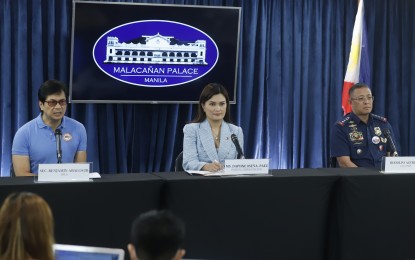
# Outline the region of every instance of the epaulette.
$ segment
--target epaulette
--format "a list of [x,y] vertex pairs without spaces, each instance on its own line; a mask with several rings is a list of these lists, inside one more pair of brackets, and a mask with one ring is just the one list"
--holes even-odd
[[344,124],[351,118],[348,116],[346,117],[342,120],[337,122],[337,124],[341,125],[342,126],[346,125]]
[[373,116],[371,117],[380,121],[387,122],[387,119],[386,118],[375,114],[370,114]]

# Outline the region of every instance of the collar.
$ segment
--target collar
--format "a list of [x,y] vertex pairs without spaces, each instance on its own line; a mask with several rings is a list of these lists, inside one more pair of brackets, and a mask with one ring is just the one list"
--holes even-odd
[[[359,117],[352,112],[349,115],[351,120],[356,121],[354,122],[358,124],[362,123],[365,124]],[[372,120],[372,114],[369,114],[369,115],[368,119],[367,124],[371,124],[370,123]]]
[[[39,128],[44,128],[49,127],[50,129],[50,126],[46,125],[43,120],[42,117],[42,113],[40,113],[36,118],[36,120],[35,118],[37,124]],[[61,124],[56,128],[60,128],[61,129],[65,128],[65,124],[66,120],[65,119],[65,115],[62,119]]]
[[205,148],[207,154],[211,161],[215,160],[220,161],[220,158],[224,158],[230,152],[228,151],[232,148],[231,143],[225,140],[230,140],[231,131],[227,122],[222,121],[221,132],[220,134],[221,142],[220,146],[218,150],[216,149],[211,131],[210,125],[207,119],[200,123],[200,131],[204,133],[203,135],[208,137],[203,139],[202,137],[201,142]]

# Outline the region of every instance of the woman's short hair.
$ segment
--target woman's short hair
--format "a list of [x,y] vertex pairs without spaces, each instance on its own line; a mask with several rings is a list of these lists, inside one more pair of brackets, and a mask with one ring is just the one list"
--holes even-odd
[[206,114],[203,109],[202,105],[203,105],[210,99],[214,96],[214,95],[221,94],[225,97],[226,101],[226,113],[224,117],[224,121],[229,122],[231,122],[230,112],[229,97],[228,93],[226,89],[222,84],[218,83],[210,83],[205,86],[200,95],[199,100],[197,114],[195,118],[192,122],[197,123],[203,122],[206,118]]
[[5,200],[0,210],[0,259],[34,259],[51,260],[54,258],[53,253],[54,235],[53,237],[54,226],[52,213],[48,204],[43,198],[35,194],[27,192],[11,193]]

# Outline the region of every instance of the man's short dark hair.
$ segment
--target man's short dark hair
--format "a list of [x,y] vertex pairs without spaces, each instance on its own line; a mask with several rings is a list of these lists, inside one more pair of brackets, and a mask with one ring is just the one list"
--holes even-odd
[[350,97],[352,93],[353,93],[355,89],[366,88],[370,88],[367,84],[363,83],[357,83],[355,84],[350,88],[348,94],[349,94],[349,98]]
[[172,259],[178,250],[182,248],[185,234],[185,228],[183,222],[172,214],[171,212],[165,210],[159,211],[154,210],[142,214],[134,220],[131,233],[131,242],[134,246],[138,257],[141,260],[153,260]]
[[47,96],[54,94],[59,94],[63,91],[65,94],[65,98],[68,99],[68,90],[64,83],[61,82],[57,80],[52,79],[44,82],[40,87],[38,91],[38,100],[42,102],[43,104],[46,100]]

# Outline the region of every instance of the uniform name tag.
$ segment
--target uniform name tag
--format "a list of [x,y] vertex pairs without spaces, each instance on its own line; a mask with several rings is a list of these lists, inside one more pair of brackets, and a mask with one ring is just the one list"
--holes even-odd
[[225,160],[224,171],[225,175],[230,175],[234,174],[237,175],[250,174],[248,175],[257,174],[268,174],[269,172],[269,159],[236,159],[234,160]]
[[80,181],[89,181],[90,163],[64,163],[62,164],[39,164],[38,173],[38,182],[51,182]]
[[383,157],[382,160],[382,173],[390,174],[395,173],[415,173],[415,157],[409,156],[404,156],[402,157]]

